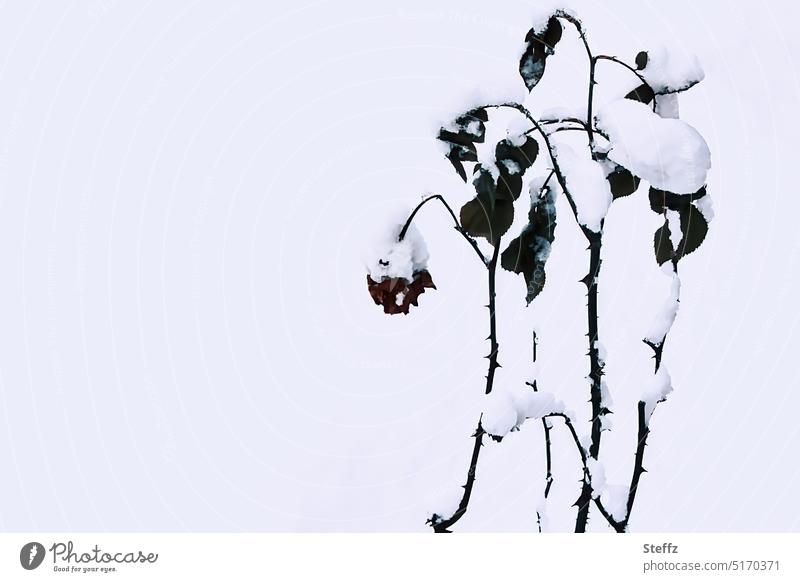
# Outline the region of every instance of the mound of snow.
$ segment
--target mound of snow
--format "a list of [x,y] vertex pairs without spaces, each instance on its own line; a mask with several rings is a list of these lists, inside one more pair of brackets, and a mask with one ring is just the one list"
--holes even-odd
[[410,283],[413,279],[414,273],[426,269],[429,256],[425,242],[418,230],[413,224],[409,227],[403,240],[397,240],[404,224],[397,224],[386,232],[384,237],[376,241],[371,257],[367,265],[368,272],[373,281],[380,282],[387,278],[401,278]]
[[646,66],[639,72],[656,94],[665,93],[671,93],[684,90],[696,84],[704,79],[705,75],[698,59],[695,55],[681,51],[669,51],[664,45],[646,50],[648,57]]
[[608,135],[610,142],[609,159],[626,168],[658,189],[680,194],[694,193],[706,183],[707,173],[711,165],[710,151],[704,139],[695,129],[679,119],[663,118],[653,112],[646,104],[628,99],[620,99],[611,102],[601,108],[596,117],[596,122],[599,129]]

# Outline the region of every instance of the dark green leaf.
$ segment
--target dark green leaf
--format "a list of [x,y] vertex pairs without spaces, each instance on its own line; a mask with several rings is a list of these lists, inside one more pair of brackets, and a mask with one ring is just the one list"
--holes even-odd
[[648,53],[645,51],[641,51],[635,56],[636,69],[641,70],[645,68],[647,64],[648,60]]
[[496,244],[502,236],[510,227],[513,221],[514,210],[512,202],[505,200],[497,200],[492,209],[480,197],[476,196],[461,208],[460,217],[462,228],[473,237],[484,237],[492,244]]
[[[663,226],[656,231],[655,240],[656,259],[660,265],[669,260],[678,261],[701,246],[707,235],[709,227],[708,223],[702,213],[692,201],[707,195],[704,187],[696,193],[691,195],[677,195],[672,193],[651,189],[650,196],[651,208],[665,214],[665,222]],[[670,238],[669,222],[666,216],[670,212],[678,212],[681,238],[676,249],[674,248]]]
[[555,45],[559,42],[562,34],[562,26],[556,17],[550,17],[546,29],[540,34],[536,34],[535,29],[530,29],[525,38],[526,46],[520,59],[519,71],[529,91],[533,89],[541,79],[545,68],[545,61],[548,55],[553,54]]
[[646,84],[643,84],[626,94],[625,98],[630,100],[639,101],[646,104],[650,103],[655,97],[653,90]]
[[546,188],[541,197],[535,201],[528,214],[529,222],[518,237],[512,240],[501,256],[501,264],[504,269],[519,274],[523,274],[527,288],[526,300],[528,304],[540,293],[545,284],[545,264],[549,255],[556,225],[556,211],[551,189]]
[[680,223],[683,236],[678,248],[678,259],[693,252],[702,244],[708,232],[708,224],[702,213],[693,204],[680,213]]
[[671,241],[668,221],[665,219],[663,226],[656,230],[654,240],[655,256],[659,266],[674,258],[675,252]]
[[477,197],[489,210],[493,210],[498,198],[496,182],[492,174],[481,165],[477,165],[474,172],[473,185],[477,193]]
[[497,198],[512,201],[516,200],[520,196],[522,189],[522,177],[518,174],[511,174],[504,167],[500,166],[499,169],[499,177],[497,182],[496,193]]
[[649,198],[651,209],[657,213],[662,214],[667,210],[683,211],[689,208],[692,202],[701,198],[706,195],[706,188],[704,185],[696,192],[692,194],[677,194],[651,187],[649,191]]
[[503,166],[502,161],[512,161],[520,167],[520,175],[533,165],[537,157],[539,149],[538,142],[530,136],[526,136],[525,140],[522,145],[517,146],[507,139],[503,139],[496,145],[495,156],[499,167]]
[[477,154],[462,146],[454,144],[450,144],[450,148],[448,153],[446,156],[463,180],[466,181],[467,179],[466,171],[463,165],[462,161],[477,161]]
[[447,128],[441,128],[437,138],[450,146],[446,156],[463,180],[467,181],[467,175],[462,162],[477,162],[477,150],[475,144],[484,142],[485,136],[485,123],[488,119],[488,114],[484,108],[476,108],[456,118],[452,125]]
[[522,188],[522,176],[534,162],[538,154],[539,146],[535,139],[528,136],[520,146],[515,146],[507,139],[502,140],[497,144],[495,154],[496,163],[499,173],[496,191],[497,197],[509,200],[515,200],[520,196]]
[[607,177],[612,195],[615,200],[630,195],[638,189],[641,179],[634,175],[628,170],[622,166],[616,165],[614,170],[607,175]]

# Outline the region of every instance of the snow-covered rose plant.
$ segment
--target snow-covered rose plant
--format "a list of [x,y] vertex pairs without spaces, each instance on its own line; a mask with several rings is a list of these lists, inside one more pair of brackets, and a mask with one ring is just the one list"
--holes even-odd
[[[585,532],[592,505],[616,532],[627,531],[640,481],[651,415],[672,390],[671,379],[662,361],[663,347],[678,311],[681,283],[677,273],[680,260],[703,244],[714,211],[705,184],[711,156],[705,141],[695,129],[678,118],[678,94],[703,80],[704,74],[696,59],[657,48],[637,53],[633,63],[591,51],[583,24],[572,11],[561,9],[540,14],[528,32],[518,68],[526,89],[531,92],[541,80],[566,27],[575,29],[589,61],[586,107],[577,113],[554,109],[537,116],[518,99],[481,103],[459,114],[441,128],[437,136],[457,174],[474,187],[474,197],[461,207],[458,217],[441,194],[429,196],[418,205],[404,223],[390,232],[390,239],[368,271],[370,296],[389,313],[406,313],[426,287],[434,287],[427,269],[428,252],[412,222],[419,209],[431,200],[441,202],[452,217],[456,230],[464,237],[487,270],[490,354],[485,387],[486,401],[475,430],[473,447],[464,487],[427,520],[436,532],[447,532],[468,510],[484,436],[500,441],[511,431],[519,429],[527,419],[539,419],[544,429],[547,464],[544,494],[546,500],[553,481],[550,470],[550,432],[558,419],[570,433],[583,468],[574,532]],[[604,377],[605,356],[598,324],[598,295],[605,218],[615,200],[642,190],[641,182],[647,182],[651,210],[663,216],[663,225],[654,232],[655,260],[671,281],[671,292],[643,341],[654,350],[655,369],[651,384],[643,390],[637,409],[638,427],[633,470],[628,486],[607,485],[600,453],[601,433],[608,429],[612,403]],[[587,287],[588,382],[591,428],[587,438],[580,438],[575,427],[578,418],[554,395],[541,390],[535,377],[525,384],[493,392],[498,362],[495,279],[498,266],[524,277],[528,305],[543,291],[547,263],[556,232],[556,200],[563,195],[589,247],[588,273],[582,281]],[[618,97],[595,109],[594,92],[599,64],[626,68],[635,84],[620,91]],[[510,111],[520,121],[496,143],[485,144],[495,112]],[[514,220],[514,205],[526,189],[531,194],[527,222],[516,238],[504,240]],[[583,136],[582,145],[574,149],[561,138],[562,131]],[[484,238],[492,249],[486,257],[477,240]]]

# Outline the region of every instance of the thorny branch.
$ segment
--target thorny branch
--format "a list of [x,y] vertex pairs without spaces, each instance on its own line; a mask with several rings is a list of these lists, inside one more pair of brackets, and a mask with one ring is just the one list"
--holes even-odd
[[[474,436],[475,440],[462,496],[457,509],[448,519],[441,519],[436,515],[432,516],[429,522],[436,533],[451,533],[449,528],[453,526],[464,514],[467,510],[474,485],[479,457],[485,432],[479,420]],[[490,333],[488,338],[490,342],[490,354],[486,356],[489,362],[485,388],[485,394],[490,394],[493,388],[496,369],[500,366],[498,359],[499,344],[497,340],[495,280],[500,246],[500,240],[495,244],[492,257],[487,265],[488,273],[488,284],[489,302],[487,306],[489,310],[490,328]]]
[[[639,401],[637,407],[638,422],[637,443],[634,461],[634,465],[630,483],[626,508],[626,514],[622,523],[625,529],[627,528],[637,492],[641,475],[646,472],[643,465],[644,452],[649,434],[649,419],[646,415],[646,405],[644,401]],[[661,363],[663,349],[668,334],[666,334],[661,342],[656,344],[644,339],[644,341],[654,352],[655,368],[653,373],[658,373]],[[677,277],[677,263],[673,266]]]
[[[576,219],[589,244],[590,258],[589,272],[582,281],[587,285],[587,304],[592,416],[591,440],[588,455],[595,459],[599,457],[603,415],[607,413],[602,402],[602,384],[603,368],[597,345],[598,334],[597,287],[601,263],[602,235],[602,224],[599,232],[591,231],[578,221],[577,208],[558,163],[556,154],[548,137],[560,131],[585,131],[592,151],[595,132],[607,139],[606,135],[593,127],[593,102],[596,65],[601,59],[616,63],[632,72],[652,92],[652,87],[637,70],[618,58],[606,55],[593,55],[581,22],[562,10],[555,15],[574,25],[585,48],[589,62],[589,79],[586,122],[577,118],[537,121],[522,104],[511,102],[486,105],[485,108],[512,108],[523,114],[534,127],[525,134],[539,132],[551,159],[552,171],[548,179],[555,175],[566,197]],[[581,444],[571,420],[566,414],[554,413],[542,418],[545,438],[547,475],[544,496],[548,497],[553,480],[549,417],[562,417],[580,454],[584,474],[582,492],[576,504],[578,508],[575,531],[584,532],[587,524],[589,505],[593,501],[601,514],[618,534],[626,531],[641,475],[645,471],[642,465],[644,450],[649,432],[644,402],[638,402],[639,426],[637,448],[624,521],[618,521],[607,511],[599,497],[594,498],[587,461],[587,452]],[[491,392],[498,363],[495,312],[495,277],[499,248],[499,240],[495,247],[492,259],[487,262],[474,239],[463,230],[453,211],[440,195],[433,195],[422,201],[412,213],[400,234],[402,240],[416,212],[429,200],[436,198],[445,206],[455,222],[455,227],[471,245],[489,271],[490,351],[486,388],[486,394]],[[448,519],[431,523],[435,531],[444,532],[461,518],[466,511],[472,490],[484,431],[479,420],[478,426],[474,434],[475,442],[463,495],[457,511]],[[660,365],[663,343],[656,345],[647,342],[655,352],[656,372]],[[541,126],[559,124],[557,128],[548,133]],[[537,518],[541,532],[541,517],[537,513]],[[564,123],[572,123],[578,126],[565,126]],[[536,352],[534,333],[534,362]],[[530,385],[537,390],[536,382]],[[653,98],[653,110],[657,106]]]
[[[546,418],[542,418],[542,423],[545,441],[546,471],[545,485],[543,497],[546,502],[548,498],[553,481],[552,468],[551,431],[551,426],[549,422]],[[536,363],[537,353],[537,338],[535,330],[532,335],[533,347],[533,362]],[[537,509],[537,521],[539,532],[542,533],[542,517]],[[527,383],[535,392],[538,391],[537,382],[535,381]]]

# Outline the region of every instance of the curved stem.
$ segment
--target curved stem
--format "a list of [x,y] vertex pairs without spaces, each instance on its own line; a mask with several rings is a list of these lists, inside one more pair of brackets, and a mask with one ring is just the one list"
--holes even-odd
[[588,135],[590,146],[593,145],[593,131],[592,124],[593,102],[593,97],[595,81],[595,70],[596,60],[593,55],[586,36],[585,31],[580,21],[571,15],[559,9],[554,15],[569,22],[575,27],[584,46],[589,62],[589,80],[587,106],[586,129]]
[[[589,133],[587,127],[566,126],[562,126],[550,131],[549,135],[565,131],[580,131]],[[597,129],[598,128],[593,128],[593,134],[597,134],[608,140],[608,136],[603,132]]]
[[576,18],[570,14],[562,10],[557,10],[555,16],[571,23],[576,29],[583,43],[585,49],[589,58],[592,59],[592,55],[582,23]]
[[[480,418],[474,436],[475,440],[462,496],[457,509],[448,519],[434,521],[435,516],[430,521],[435,533],[451,533],[449,528],[459,521],[466,512],[474,485],[484,432]],[[488,282],[489,302],[488,307],[490,314],[490,353],[487,357],[489,362],[485,388],[485,394],[490,394],[493,388],[496,369],[500,366],[497,359],[499,347],[497,339],[497,329],[495,311],[495,278],[499,256],[500,240],[498,240],[491,259],[487,266],[488,270]]]
[[434,194],[423,199],[414,209],[409,216],[400,232],[397,240],[401,241],[404,239],[413,220],[418,211],[428,202],[432,200],[439,200],[444,206],[452,217],[455,225],[454,227],[467,241],[480,258],[483,265],[487,267],[486,259],[478,246],[476,241],[462,228],[453,210],[442,196],[438,194]]
[[656,109],[656,100],[655,96],[656,94],[652,87],[640,73],[634,68],[616,57],[607,55],[597,55],[594,61],[606,60],[620,65],[627,69],[631,72],[650,90],[653,95],[653,103],[652,107],[654,112]]
[[566,123],[574,123],[580,125],[584,130],[586,127],[586,122],[578,118],[574,117],[565,117],[560,119],[553,119],[539,120],[540,125],[548,125]]
[[[552,168],[560,185],[566,196],[577,222],[577,207],[569,191],[566,181],[557,161],[557,157],[554,152],[548,134],[543,129],[541,125],[522,104],[512,102],[486,105],[485,108],[509,108],[514,109],[522,113],[528,120],[533,125],[533,129],[528,131],[535,131],[540,134],[548,152],[551,162]],[[584,226],[579,224],[584,235],[588,237],[591,232]]]

